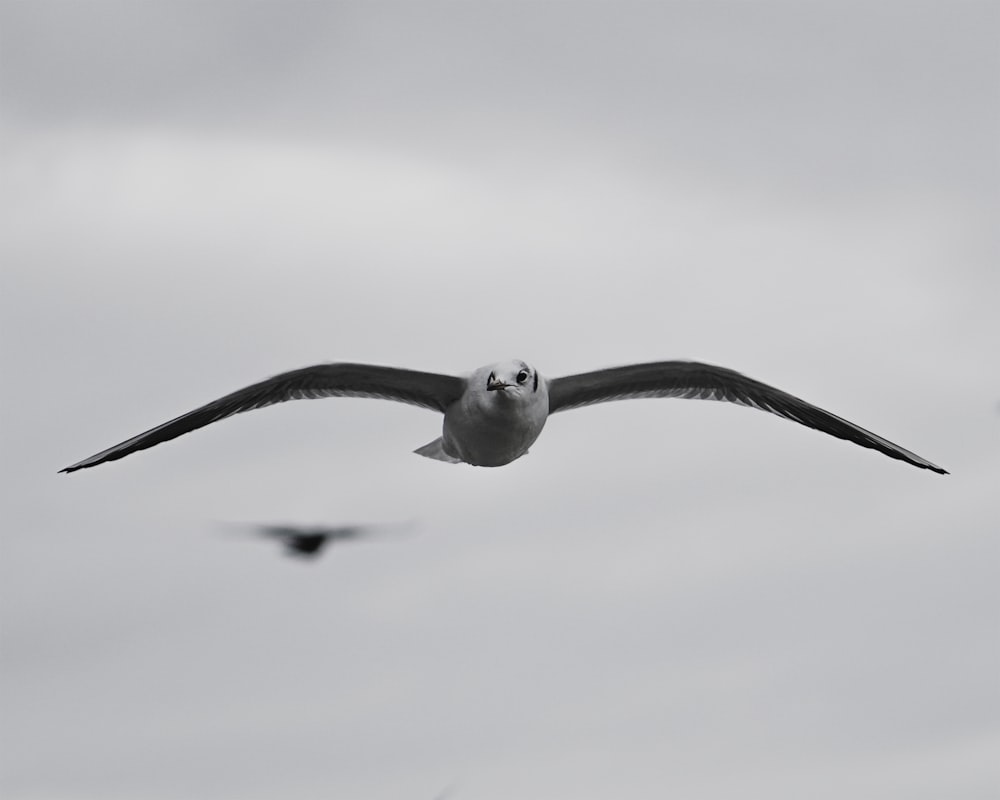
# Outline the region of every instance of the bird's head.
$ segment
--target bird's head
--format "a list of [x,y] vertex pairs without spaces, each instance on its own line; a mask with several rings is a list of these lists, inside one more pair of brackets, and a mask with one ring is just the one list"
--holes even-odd
[[538,391],[539,375],[531,366],[520,360],[513,360],[495,364],[487,369],[485,387],[487,392],[494,393],[498,397],[510,399],[529,396]]

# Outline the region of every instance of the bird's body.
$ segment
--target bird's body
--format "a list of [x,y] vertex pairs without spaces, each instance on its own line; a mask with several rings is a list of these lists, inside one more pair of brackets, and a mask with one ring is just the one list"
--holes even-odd
[[523,456],[538,437],[551,413],[597,403],[637,397],[673,397],[720,400],[757,408],[869,448],[924,469],[945,473],[940,467],[875,434],[789,394],[729,369],[695,362],[667,361],[612,368],[548,380],[523,361],[514,360],[481,367],[463,378],[366,364],[339,363],[320,365],[287,372],[241,389],[87,458],[61,471],[70,472],[121,458],[133,452],[153,446],[232,415],[290,400],[336,396],[375,397],[412,404],[444,413],[442,436],[415,451],[419,454],[444,461],[492,467],[505,465]]
[[[478,466],[492,467],[505,465],[525,454],[540,434],[549,413],[547,383],[523,362],[507,362],[478,369],[469,379],[469,389],[445,410],[441,448],[448,460],[455,460]],[[471,387],[486,387],[485,392]]]

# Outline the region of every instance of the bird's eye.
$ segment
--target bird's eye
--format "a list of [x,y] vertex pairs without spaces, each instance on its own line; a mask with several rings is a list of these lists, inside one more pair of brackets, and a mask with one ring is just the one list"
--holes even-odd
[[488,375],[487,383],[490,384],[494,383],[496,380],[495,373],[491,372],[489,376]]
[[517,373],[516,378],[518,383],[523,383],[527,380],[528,376],[528,372],[526,370],[522,370]]

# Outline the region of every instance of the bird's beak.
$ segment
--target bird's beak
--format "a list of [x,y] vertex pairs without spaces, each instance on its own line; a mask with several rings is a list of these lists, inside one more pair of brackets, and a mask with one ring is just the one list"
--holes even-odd
[[501,380],[493,380],[487,382],[487,390],[489,391],[502,390],[506,388],[511,385]]

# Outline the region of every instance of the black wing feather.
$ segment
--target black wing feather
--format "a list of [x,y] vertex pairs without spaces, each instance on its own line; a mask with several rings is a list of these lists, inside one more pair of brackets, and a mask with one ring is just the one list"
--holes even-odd
[[442,412],[463,393],[464,379],[452,376],[364,364],[335,363],[307,367],[283,373],[234,392],[160,425],[61,470],[67,473],[124,457],[134,452],[151,447],[235,414],[292,400],[342,396],[388,399]]
[[549,401],[550,413],[613,400],[647,397],[671,397],[725,401],[766,411],[834,436],[878,451],[888,456],[937,473],[947,474],[946,470],[895,444],[842,418],[808,403],[794,396],[729,369],[696,362],[668,361],[633,365],[596,371],[554,379],[549,384]]

